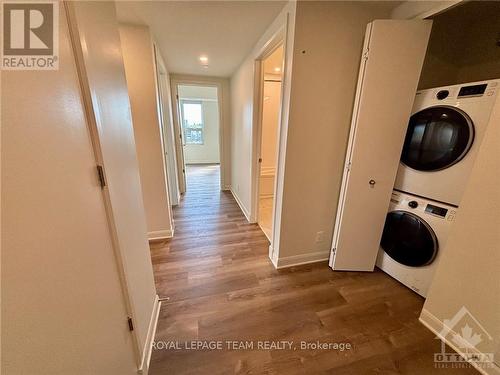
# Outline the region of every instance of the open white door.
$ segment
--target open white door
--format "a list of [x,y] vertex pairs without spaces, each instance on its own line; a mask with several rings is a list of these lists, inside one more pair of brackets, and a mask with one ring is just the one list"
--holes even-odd
[[394,183],[407,126],[423,62],[433,21],[421,20],[377,20],[370,23],[367,28],[358,82],[344,173],[338,207],[329,266],[336,270],[373,271],[392,190]]
[[170,84],[168,81],[168,75],[161,55],[156,45],[153,45],[156,69],[156,73],[157,89],[159,101],[159,110],[161,114],[161,131],[164,148],[164,157],[167,174],[168,187],[170,202],[172,206],[178,205],[180,201],[180,194],[178,182],[177,161],[175,146],[175,138],[174,134],[170,92]]
[[186,169],[184,155],[184,144],[182,123],[181,114],[180,104],[178,91],[178,87],[177,83],[171,83],[172,88],[174,97],[172,98],[172,102],[174,126],[175,143],[177,152],[177,162],[178,176],[179,190],[181,194],[185,193],[187,188],[186,177]]

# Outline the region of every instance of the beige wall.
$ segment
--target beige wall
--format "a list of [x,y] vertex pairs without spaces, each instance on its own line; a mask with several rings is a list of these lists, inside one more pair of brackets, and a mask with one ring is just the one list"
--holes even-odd
[[254,63],[252,58],[247,58],[231,78],[231,114],[232,118],[231,125],[231,158],[232,162],[231,169],[231,191],[235,194],[247,217],[250,215],[252,153],[252,141],[253,109],[254,91],[253,93],[254,77]]
[[[2,96],[2,176],[1,204],[2,208],[2,353],[1,372],[5,374],[137,374],[137,367],[132,338],[126,323],[127,314],[101,188],[96,175],[96,162],[86,121],[80,88],[64,10],[61,5],[59,16],[59,69],[54,71],[4,71],[1,78]],[[134,142],[126,136],[114,135],[126,143]],[[128,169],[129,174],[138,173],[133,163]]]
[[500,49],[496,44],[498,36],[498,16],[500,12],[500,2],[471,2],[452,9],[433,18],[434,22],[428,49],[421,76],[419,88],[429,88],[461,83],[500,78]]
[[185,164],[220,163],[219,150],[219,114],[217,96],[217,87],[180,85],[178,91],[180,99],[189,99],[201,101],[204,127],[204,143],[201,145],[185,145],[184,150]]
[[[297,6],[290,109],[285,167],[281,231],[280,235],[279,258],[298,256],[311,261],[315,256],[324,259],[329,255],[343,168],[362,47],[367,23],[378,18],[389,18],[388,3],[368,2],[299,2]],[[324,232],[323,241],[316,243],[316,234],[319,230]]]
[[142,26],[120,25],[120,32],[126,76],[130,99],[135,139],[147,225],[148,234],[149,238],[167,237],[171,236],[173,227],[172,222],[172,217],[168,193],[161,125],[158,109],[157,85],[152,41],[149,28]]
[[475,316],[494,339],[489,341],[484,333],[482,335],[483,341],[476,347],[484,353],[496,353],[496,360],[499,364],[500,348],[500,284],[499,280],[500,260],[500,180],[500,125],[500,98],[497,98],[495,108],[479,152],[454,225],[452,228],[445,248],[441,250],[445,255],[441,259],[427,298],[421,318],[434,329],[440,330],[440,326],[446,319],[450,319],[464,306]]

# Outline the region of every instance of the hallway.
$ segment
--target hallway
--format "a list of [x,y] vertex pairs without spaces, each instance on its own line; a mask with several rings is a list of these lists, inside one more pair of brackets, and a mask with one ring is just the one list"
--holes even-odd
[[[151,251],[157,290],[160,297],[170,297],[170,301],[162,303],[155,342],[179,342],[179,349],[153,349],[150,374],[223,374],[231,373],[314,374],[318,373],[353,374],[364,374],[379,370],[389,373],[422,374],[472,373],[472,369],[434,369],[433,364],[433,353],[439,350],[440,342],[417,320],[424,300],[383,273],[332,272],[325,263],[321,263],[275,271],[268,257],[268,240],[257,225],[248,223],[230,192],[220,192],[218,186],[219,173],[218,166],[190,166],[187,171],[188,191],[174,212],[176,226],[174,239],[151,244]],[[353,350],[300,350],[300,341],[313,342],[351,343]],[[257,348],[258,340],[278,341],[293,340],[297,350],[261,350]],[[223,350],[195,350],[187,348],[185,342],[193,340],[222,340]],[[254,350],[228,350],[225,342],[229,340],[244,340],[253,342]]]

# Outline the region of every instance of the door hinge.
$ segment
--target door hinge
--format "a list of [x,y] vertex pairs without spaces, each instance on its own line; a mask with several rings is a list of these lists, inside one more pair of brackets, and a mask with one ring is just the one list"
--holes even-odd
[[131,317],[128,317],[128,323],[129,331],[133,331],[134,329],[133,322]]
[[352,163],[350,162],[348,162],[346,166],[346,168],[349,172],[351,169],[351,167]]
[[176,99],[179,100],[179,96],[180,95],[176,94]]
[[367,60],[369,56],[369,49],[366,49],[363,53],[362,59],[363,58],[365,60]]
[[101,165],[97,165],[96,167],[99,180],[102,190],[106,185],[106,183],[103,166]]
[[185,169],[183,167],[182,172],[185,173]]
[[262,163],[262,158],[259,158],[258,161],[260,163]]

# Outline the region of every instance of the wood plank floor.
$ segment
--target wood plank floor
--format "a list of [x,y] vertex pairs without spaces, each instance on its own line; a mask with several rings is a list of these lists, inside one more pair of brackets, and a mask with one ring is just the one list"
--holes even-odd
[[[248,223],[230,192],[219,192],[219,166],[189,166],[187,170],[188,190],[178,207],[174,209],[175,237],[169,241],[152,243],[151,250],[157,289],[160,296],[170,296],[170,301],[162,305],[156,336],[157,347],[152,354],[150,374],[436,374],[477,374],[473,369],[438,369],[434,367],[433,352],[439,352],[440,342],[417,321],[424,300],[383,273],[332,272],[325,262],[278,271],[274,269],[268,258],[268,240],[257,225]],[[339,342],[352,344],[352,350],[300,349],[300,342]],[[184,343],[192,340],[221,340],[225,350],[191,350]],[[282,350],[263,350],[257,347],[259,341],[293,341],[294,349]],[[244,340],[254,344],[254,350],[227,349],[227,340]],[[165,349],[160,346],[177,341],[180,349]]]

